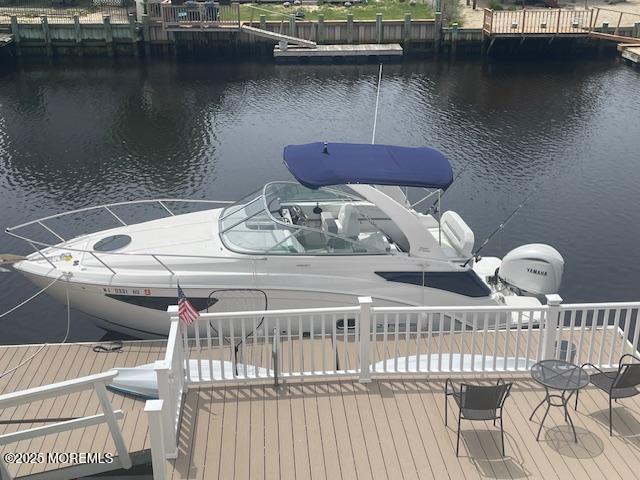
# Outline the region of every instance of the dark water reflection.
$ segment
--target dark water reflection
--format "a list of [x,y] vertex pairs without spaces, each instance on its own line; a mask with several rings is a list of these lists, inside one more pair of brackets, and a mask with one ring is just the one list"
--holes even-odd
[[[45,214],[95,204],[139,198],[170,197],[234,199],[270,180],[290,178],[280,159],[283,145],[320,140],[370,142],[377,66],[278,66],[267,64],[125,64],[89,63],[80,65],[0,67],[0,224],[3,228]],[[445,197],[445,207],[459,211],[476,233],[477,245],[533,190],[537,193],[485,250],[485,254],[501,255],[521,243],[544,242],[558,247],[567,262],[562,294],[566,301],[639,300],[640,166],[640,73],[611,61],[489,64],[469,62],[450,64],[427,61],[385,66],[376,141],[406,145],[432,145],[446,153],[461,176]],[[0,320],[0,342],[53,341],[64,336],[64,308],[44,296],[14,315]],[[35,290],[15,273],[1,273],[0,311],[4,311]],[[72,329],[72,339],[98,339],[103,333],[76,312]],[[1,251],[26,253],[24,246],[4,235]]]

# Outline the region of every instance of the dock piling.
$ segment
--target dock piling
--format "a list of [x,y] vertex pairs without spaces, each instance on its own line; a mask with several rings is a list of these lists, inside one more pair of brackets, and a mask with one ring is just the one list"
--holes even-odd
[[376,17],[376,35],[377,43],[382,43],[383,39],[383,33],[382,14],[377,12]]
[[150,42],[150,22],[148,14],[142,14],[142,28],[144,48],[146,57],[150,57],[151,53]]
[[353,24],[353,20],[354,18],[353,14],[349,13],[348,15],[347,13],[347,43],[351,44],[354,42],[353,33],[354,28]]
[[110,15],[104,15],[103,18],[104,33],[104,37],[107,49],[108,54],[110,57],[114,55],[113,40],[113,34]]
[[11,27],[11,32],[13,36],[13,41],[15,44],[15,51],[17,56],[21,56],[20,37],[20,33],[17,18],[15,15],[10,17]]
[[451,54],[452,58],[455,57],[456,53],[457,44],[458,38],[458,23],[453,22],[451,26]]
[[403,41],[405,49],[407,47],[411,40],[411,13],[406,12],[404,17],[403,34]]
[[128,18],[130,30],[131,40],[131,44],[132,50],[134,57],[139,57],[138,44],[138,39],[136,22],[135,13],[129,13]]
[[79,15],[74,15],[74,35],[76,48],[76,52],[78,56],[83,56],[82,41],[82,36],[80,22]]
[[438,56],[440,47],[440,43],[442,34],[442,13],[438,10],[435,14],[435,20],[434,43],[434,52],[436,56]]
[[51,42],[50,31],[49,27],[48,18],[46,15],[42,15],[41,20],[43,35],[43,40],[44,40],[47,54],[48,58],[53,56],[53,51]]
[[259,17],[259,28],[263,30],[266,30],[266,16],[265,14],[261,14]]
[[324,41],[325,31],[324,18],[324,14],[320,14],[318,15],[317,36],[317,43],[320,43]]
[[288,35],[294,37],[296,36],[296,19],[294,15],[290,15],[289,20],[289,31]]

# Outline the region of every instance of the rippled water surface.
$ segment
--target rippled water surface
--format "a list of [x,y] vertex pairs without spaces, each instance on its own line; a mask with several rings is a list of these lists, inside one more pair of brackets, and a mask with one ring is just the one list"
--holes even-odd
[[[235,199],[270,180],[290,178],[280,159],[285,144],[324,140],[368,143],[371,138],[378,66],[277,66],[269,64],[100,64],[0,67],[0,227],[8,226],[51,213],[90,205],[139,198],[172,197]],[[640,72],[612,61],[533,63],[502,63],[487,65],[466,61],[453,64],[424,61],[385,66],[377,134],[378,143],[434,146],[448,155],[459,178],[444,197],[444,208],[457,210],[476,233],[477,245],[531,192],[535,194],[483,253],[499,255],[522,243],[545,242],[558,248],[567,262],[561,294],[566,301],[640,300]],[[65,308],[43,296],[13,315],[0,319],[0,342],[57,341],[65,335]],[[27,281],[14,272],[0,274],[0,312],[36,291]],[[91,325],[88,318],[76,312],[72,314],[71,339],[100,339],[105,332]],[[1,252],[26,253],[29,249],[3,234]]]

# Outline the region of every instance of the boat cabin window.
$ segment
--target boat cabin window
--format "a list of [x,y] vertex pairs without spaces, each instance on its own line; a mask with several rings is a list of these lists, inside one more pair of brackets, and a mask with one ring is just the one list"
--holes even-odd
[[228,207],[222,212],[219,222],[221,239],[227,248],[238,253],[255,254],[305,255],[325,255],[390,254],[393,250],[386,235],[368,215],[377,208],[354,194],[339,189],[325,188],[314,190],[292,182],[274,182],[266,185],[263,190],[250,195]]

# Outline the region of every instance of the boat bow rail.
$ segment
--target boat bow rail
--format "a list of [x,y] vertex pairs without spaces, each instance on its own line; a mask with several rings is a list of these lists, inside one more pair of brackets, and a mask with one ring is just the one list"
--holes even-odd
[[[221,206],[234,204],[230,201],[179,199],[166,199],[150,199],[119,202],[82,208],[47,216],[4,229],[6,233],[27,243],[46,261],[55,269],[58,268],[48,256],[44,253],[42,249],[51,248],[72,252],[89,254],[113,274],[117,274],[116,270],[104,260],[104,255],[113,256],[144,257],[153,259],[171,275],[175,274],[168,264],[167,259],[173,258],[214,259],[230,259],[226,257],[210,255],[197,255],[158,253],[148,252],[143,253],[133,252],[121,252],[113,251],[103,252],[93,249],[73,247],[67,243],[80,237],[70,237],[62,234],[51,226],[50,222],[80,215],[87,215],[95,213],[106,213],[117,225],[90,232],[84,232],[83,236],[90,235],[106,229],[131,226],[142,222],[127,222],[123,219],[124,215],[121,211],[123,207],[144,206],[152,206],[164,213],[164,217],[160,216],[151,220],[175,216],[179,214],[168,206],[172,204],[188,205],[186,204]],[[29,227],[34,227],[59,240],[55,243],[40,240],[24,233]],[[246,257],[247,261],[256,261],[256,257]]]

